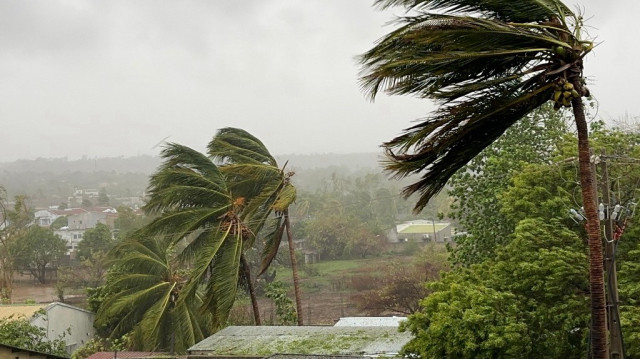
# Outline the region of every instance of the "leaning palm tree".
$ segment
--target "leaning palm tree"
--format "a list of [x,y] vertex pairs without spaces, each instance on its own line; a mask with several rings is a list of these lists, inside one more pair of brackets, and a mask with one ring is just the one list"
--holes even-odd
[[381,39],[377,45],[360,57],[363,65],[362,86],[374,98],[381,89],[393,94],[411,94],[437,101],[441,106],[430,116],[409,128],[401,135],[384,144],[388,157],[386,168],[400,177],[418,173],[422,178],[404,189],[404,195],[420,194],[415,210],[421,211],[432,196],[439,192],[454,173],[504,133],[512,124],[551,99],[557,108],[566,107],[573,111],[578,134],[579,167],[590,254],[590,284],[592,312],[592,347],[594,358],[604,358],[606,353],[605,301],[603,279],[602,251],[592,172],[589,165],[588,131],[582,97],[588,95],[583,75],[583,58],[593,47],[593,43],[582,39],[582,18],[558,0],[377,0],[376,4],[384,8],[400,5],[410,11],[407,16],[399,19],[399,27]]
[[[302,308],[296,259],[289,217],[289,207],[296,198],[296,190],[291,181],[292,172],[285,172],[286,164],[281,169],[277,162],[261,141],[246,131],[238,128],[223,128],[218,131],[208,146],[209,155],[221,163],[220,169],[226,176],[232,192],[247,199],[243,214],[245,222],[250,224],[250,228],[256,233],[260,231],[267,232],[265,244],[262,255],[262,262],[259,275],[266,271],[278,252],[283,234],[286,232],[293,275],[294,293],[296,304],[298,326],[303,324]],[[275,219],[271,216],[272,212],[276,215]]]
[[181,244],[180,259],[185,263],[192,265],[189,282],[185,286],[185,294],[182,298],[186,300],[193,297],[200,287],[204,286],[204,294],[203,307],[213,315],[213,326],[219,327],[225,324],[236,297],[240,276],[244,276],[248,284],[253,306],[256,325],[260,325],[260,317],[250,275],[249,267],[244,257],[245,251],[253,245],[254,235],[242,219],[246,198],[233,195],[225,177],[214,163],[211,158],[186,146],[169,143],[162,152],[163,162],[157,171],[151,176],[149,190],[149,199],[144,209],[149,213],[158,217],[141,230],[140,236],[160,236],[166,239],[170,244]]
[[198,306],[203,301],[199,293],[190,300],[180,300],[184,293],[184,286],[188,278],[186,271],[180,269],[175,257],[175,247],[154,238],[148,239],[130,238],[111,250],[112,264],[115,269],[112,279],[108,280],[106,290],[109,294],[98,310],[96,321],[97,325],[109,327],[109,338],[114,339],[130,334],[135,347],[141,350],[157,351],[164,350],[183,353],[191,346],[209,336],[210,316],[199,313]]

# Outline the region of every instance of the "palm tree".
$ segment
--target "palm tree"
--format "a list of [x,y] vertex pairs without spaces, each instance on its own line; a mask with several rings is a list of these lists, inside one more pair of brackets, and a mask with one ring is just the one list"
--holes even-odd
[[411,94],[436,100],[441,106],[430,116],[409,128],[401,135],[384,144],[388,157],[385,167],[399,177],[420,173],[421,178],[404,189],[404,195],[419,193],[419,199],[414,209],[419,213],[432,196],[439,192],[454,173],[504,133],[507,128],[552,98],[557,109],[563,105],[572,109],[577,127],[580,175],[590,254],[590,283],[592,314],[591,342],[594,358],[605,358],[607,349],[602,251],[592,172],[590,167],[588,133],[582,97],[588,95],[583,75],[583,58],[593,47],[593,43],[582,39],[582,19],[559,0],[377,0],[376,4],[384,8],[401,5],[412,12],[399,20],[400,26],[381,39],[379,43],[360,57],[363,65],[362,86],[374,99],[380,89],[392,94]]
[[168,350],[172,353],[182,352],[209,335],[210,316],[198,312],[198,305],[203,301],[199,293],[191,300],[180,300],[184,293],[184,286],[187,281],[187,272],[180,269],[175,256],[175,247],[155,238],[151,239],[141,239],[134,238],[126,240],[113,249],[110,254],[113,258],[112,265],[116,270],[112,280],[108,281],[106,290],[111,293],[103,303],[97,313],[96,321],[97,325],[110,327],[109,339],[117,339],[126,334],[130,334],[136,348],[149,351]]
[[[170,142],[161,153],[164,161],[157,171],[151,176],[149,189],[150,197],[144,209],[150,214],[159,216],[143,228],[141,235],[165,237],[171,244],[179,244],[183,247],[179,257],[182,261],[193,265],[183,298],[187,300],[196,294],[200,286],[204,286],[205,290],[202,306],[213,314],[213,323],[216,328],[225,324],[236,297],[239,278],[243,275],[250,276],[244,255],[245,251],[252,246],[254,235],[242,219],[246,201],[244,197],[232,195],[224,175],[209,157],[186,146]],[[256,325],[260,325],[260,318],[251,278],[246,277],[252,300]]]
[[[235,128],[223,128],[218,131],[208,146],[209,155],[221,163],[220,169],[226,176],[232,192],[247,199],[243,217],[255,234],[267,226],[273,229],[267,235],[262,256],[262,263],[259,275],[267,269],[277,254],[283,235],[286,231],[292,268],[298,325],[303,325],[302,308],[296,257],[289,217],[289,207],[296,198],[296,190],[291,181],[294,172],[285,172],[286,165],[280,168],[277,162],[261,141],[246,131]],[[268,221],[272,212],[276,214],[275,220]]]

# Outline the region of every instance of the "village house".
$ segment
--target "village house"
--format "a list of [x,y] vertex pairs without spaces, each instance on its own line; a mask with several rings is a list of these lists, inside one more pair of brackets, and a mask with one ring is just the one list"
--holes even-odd
[[387,232],[387,237],[390,243],[411,242],[418,242],[422,243],[427,242],[434,242],[445,243],[453,241],[452,231],[452,227],[451,223],[445,222],[437,222],[430,220],[415,220],[399,224],[394,227]]

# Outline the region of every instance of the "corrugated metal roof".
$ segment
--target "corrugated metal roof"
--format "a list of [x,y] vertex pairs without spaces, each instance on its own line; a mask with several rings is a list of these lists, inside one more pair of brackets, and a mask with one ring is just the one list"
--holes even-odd
[[361,356],[356,356],[350,355],[352,356],[340,355],[317,355],[309,354],[305,355],[301,354],[276,354],[268,357],[265,359],[362,359],[367,357]]
[[397,317],[344,317],[339,319],[335,326],[379,326],[398,327],[400,322],[407,319],[404,317]]
[[124,351],[120,351],[116,352],[97,352],[88,357],[87,359],[99,359],[130,358],[128,359],[141,358],[156,357],[166,355],[166,353],[156,352],[146,352]]
[[411,333],[400,333],[396,327],[382,326],[375,327],[367,326],[350,327],[320,326],[232,326],[226,328],[188,349],[193,354],[256,356],[266,356],[276,354],[356,355],[374,356],[381,355],[395,355],[411,338]]

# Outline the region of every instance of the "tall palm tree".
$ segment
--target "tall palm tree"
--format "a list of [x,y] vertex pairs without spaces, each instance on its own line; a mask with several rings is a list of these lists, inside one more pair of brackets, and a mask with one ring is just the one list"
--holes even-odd
[[108,282],[107,291],[114,294],[109,295],[98,311],[96,319],[96,324],[110,326],[110,339],[116,339],[130,333],[137,349],[151,351],[166,350],[172,352],[185,352],[188,348],[209,335],[210,315],[198,313],[198,305],[203,301],[199,293],[191,300],[180,300],[184,293],[184,286],[188,279],[186,271],[179,269],[179,264],[175,257],[175,247],[156,239],[143,239],[134,238],[126,240],[110,251],[113,258],[112,265],[119,269],[113,281]]
[[[218,131],[208,146],[209,155],[221,163],[220,169],[227,177],[232,193],[247,199],[243,217],[255,234],[267,226],[273,229],[267,236],[262,256],[261,274],[268,268],[278,251],[283,234],[287,234],[289,253],[291,259],[298,325],[303,325],[303,317],[297,265],[289,215],[289,207],[296,198],[296,190],[291,182],[292,172],[285,172],[286,164],[281,169],[277,162],[260,140],[246,131],[238,128],[223,128]],[[276,216],[275,220],[270,216],[273,212]]]
[[[203,306],[213,314],[213,323],[216,328],[224,325],[235,300],[240,276],[250,276],[244,255],[245,251],[253,245],[254,235],[243,221],[242,216],[246,206],[244,197],[232,195],[226,178],[214,163],[211,158],[186,146],[170,142],[161,153],[164,161],[156,172],[151,176],[149,190],[150,197],[144,208],[149,214],[158,214],[157,218],[143,228],[141,235],[166,237],[171,244],[181,244],[180,260],[193,266],[190,273],[190,279],[185,288],[184,301],[194,296],[201,285],[205,287]],[[255,323],[260,326],[260,319],[255,295],[250,277],[245,279],[248,284],[253,304]]]
[[[593,43],[582,39],[582,18],[558,0],[377,0],[376,4],[383,8],[401,6],[411,11],[399,21],[399,27],[381,39],[379,43],[360,57],[363,65],[362,86],[374,98],[381,89],[393,94],[411,94],[436,100],[441,106],[430,116],[409,128],[401,135],[384,144],[388,157],[386,168],[401,177],[420,173],[421,179],[405,188],[404,194],[419,193],[420,197],[415,207],[416,212],[422,210],[432,196],[439,192],[454,173],[505,132],[507,128],[550,99],[555,100],[557,109],[562,105],[572,109],[577,126],[580,175],[590,254],[590,281],[592,316],[592,347],[594,358],[604,358],[606,354],[606,331],[602,257],[602,251],[592,172],[590,167],[588,133],[582,97],[588,95],[583,76],[583,58],[593,47]],[[562,93],[569,89],[567,98]]]

